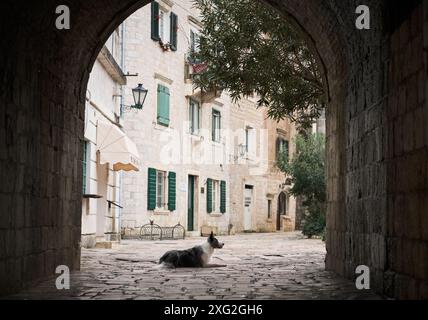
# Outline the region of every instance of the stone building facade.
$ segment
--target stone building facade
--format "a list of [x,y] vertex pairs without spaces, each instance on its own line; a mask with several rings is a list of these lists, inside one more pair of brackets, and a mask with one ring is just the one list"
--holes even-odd
[[[137,113],[125,113],[124,122],[126,130],[142,155],[142,169],[124,178],[123,191],[123,215],[122,224],[125,229],[136,229],[152,220],[162,226],[173,226],[179,223],[184,226],[189,233],[200,229],[204,226],[209,226],[221,233],[227,233],[229,221],[229,201],[226,201],[226,208],[220,208],[220,184],[226,185],[223,195],[227,200],[229,192],[229,175],[225,167],[225,157],[224,138],[218,129],[213,142],[213,128],[202,125],[214,122],[214,116],[220,124],[219,130],[230,120],[230,102],[226,94],[210,97],[204,97],[203,101],[193,89],[192,82],[185,78],[187,65],[186,56],[189,52],[191,31],[197,33],[200,27],[189,1],[180,2],[160,1],[140,9],[125,21],[127,37],[125,55],[127,70],[132,73],[138,73],[138,77],[129,78],[129,89],[141,82],[149,90],[143,110]],[[176,48],[168,47],[172,37],[176,37]],[[190,104],[193,108],[193,124],[189,122]],[[132,97],[127,89],[128,95],[126,99],[127,104],[132,104]],[[188,207],[189,197],[193,197],[192,208]],[[209,205],[207,200],[211,200],[211,212],[207,213]],[[208,192],[215,193],[212,199],[208,199]],[[174,17],[178,17],[178,23],[172,26]],[[152,29],[155,22],[156,30]]]
[[289,158],[291,158],[295,152],[295,145],[294,140],[297,133],[295,125],[288,120],[282,120],[278,122],[268,119],[266,114],[265,116],[266,126],[269,134],[268,139],[269,143],[268,156],[268,172],[267,179],[269,188],[267,192],[268,196],[273,202],[273,223],[276,227],[276,230],[292,231],[295,229],[296,215],[296,198],[290,194],[291,183],[289,178],[280,172],[276,164],[280,152],[284,147],[288,149]]
[[[125,162],[118,166],[119,159],[112,155],[122,149],[120,144],[125,138],[133,149],[132,143],[122,131],[121,104],[121,94],[126,81],[123,71],[123,36],[124,26],[122,25],[113,33],[101,50],[93,67],[88,84],[86,99],[83,150],[83,178],[82,219],[82,247],[89,247],[110,245],[112,241],[120,241],[120,234],[121,186],[123,173]],[[138,170],[136,166],[132,166],[131,170]]]
[[[141,226],[152,221],[161,226],[173,226],[179,223],[184,226],[189,234],[199,235],[212,230],[219,234],[227,234],[244,231],[277,231],[276,215],[279,192],[286,179],[281,173],[274,170],[274,155],[269,152],[274,149],[279,128],[285,133],[286,139],[290,140],[290,125],[285,122],[277,124],[266,119],[265,111],[256,108],[256,97],[245,97],[237,104],[233,104],[227,93],[219,91],[201,92],[194,88],[192,78],[202,65],[190,59],[190,50],[197,50],[198,43],[197,39],[202,26],[198,19],[199,14],[190,1],[170,1],[160,0],[139,10],[126,20],[126,40],[125,61],[127,71],[138,76],[129,78],[126,100],[127,105],[132,103],[131,88],[142,82],[149,91],[142,111],[124,113],[124,129],[136,144],[141,155],[142,169],[124,177],[122,203],[123,207],[122,224],[124,235],[135,233]],[[288,230],[293,230],[294,208],[290,200],[289,211],[283,210],[280,215],[290,214]],[[283,229],[283,220],[280,216],[278,230]]]
[[266,110],[257,109],[257,97],[245,97],[238,103],[231,105],[231,127],[233,131],[239,133],[235,141],[235,153],[230,155],[234,160],[230,167],[231,187],[233,191],[231,195],[231,223],[237,231],[273,232],[282,230],[287,231],[294,231],[295,209],[295,198],[289,195],[290,185],[287,185],[287,178],[276,166],[279,152],[285,147],[291,156],[295,150],[291,142],[295,132],[295,127],[287,120],[277,122],[268,118]]

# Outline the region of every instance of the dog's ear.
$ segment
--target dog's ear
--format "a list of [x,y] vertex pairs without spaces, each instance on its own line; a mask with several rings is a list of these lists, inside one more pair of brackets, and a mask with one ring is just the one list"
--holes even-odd
[[210,242],[211,241],[214,240],[214,235],[212,230],[211,233],[209,237]]

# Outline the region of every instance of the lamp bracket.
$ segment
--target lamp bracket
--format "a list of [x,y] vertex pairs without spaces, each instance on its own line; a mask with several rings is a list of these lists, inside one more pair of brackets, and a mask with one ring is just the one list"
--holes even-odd
[[139,73],[131,74],[128,72],[126,72],[128,73],[123,75],[126,77],[138,77],[139,75]]
[[141,111],[141,109],[134,107],[136,106],[126,105],[122,104],[121,107],[122,113],[131,113],[131,112],[136,114],[140,109]]

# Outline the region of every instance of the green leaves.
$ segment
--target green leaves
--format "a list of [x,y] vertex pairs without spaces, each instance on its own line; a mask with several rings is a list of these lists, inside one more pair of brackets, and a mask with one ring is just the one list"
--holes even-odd
[[205,61],[208,65],[207,70],[195,78],[196,86],[208,91],[210,84],[214,83],[221,88],[228,91],[234,101],[238,100],[242,97],[255,93],[260,96],[259,107],[269,107],[268,116],[278,120],[286,118],[296,121],[302,126],[306,128],[317,118],[324,107],[324,92],[320,74],[317,68],[316,61],[299,34],[273,9],[265,6],[258,1],[248,0],[195,0],[195,4],[201,11],[202,20],[204,27],[200,40],[200,50],[197,58],[201,61]]
[[303,204],[306,208],[308,212],[304,224],[303,233],[309,237],[316,235],[320,235],[324,232],[325,224],[326,183],[325,168],[325,139],[324,135],[313,134],[315,135],[300,135],[296,137],[296,153],[290,161],[284,155],[280,155],[277,165],[281,170],[291,176],[293,186],[289,192],[294,196],[302,196],[305,200]]
[[300,135],[297,136],[295,141],[296,145],[296,152],[291,161],[284,161],[282,157],[279,157],[278,165],[279,169],[292,177],[293,186],[290,192],[295,196],[303,196],[309,201],[315,200],[322,203],[326,201],[326,189],[325,166],[325,139],[324,135],[318,134],[304,136]]

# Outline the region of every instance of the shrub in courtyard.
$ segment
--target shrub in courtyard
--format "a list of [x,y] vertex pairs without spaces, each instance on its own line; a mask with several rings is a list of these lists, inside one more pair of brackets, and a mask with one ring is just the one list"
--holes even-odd
[[325,139],[324,135],[316,134],[306,134],[297,136],[295,141],[296,145],[296,152],[292,159],[288,159],[285,155],[280,155],[277,165],[283,172],[290,176],[293,185],[289,192],[294,196],[302,196],[304,199],[303,204],[307,212],[304,222],[303,230],[303,234],[309,237],[318,236],[325,237],[325,232],[326,220],[325,216],[326,212],[326,188],[325,165]]
[[318,203],[312,203],[308,209],[307,208],[308,212],[305,220],[304,221],[302,233],[309,238],[316,236],[318,236],[325,240],[325,230],[326,226],[325,209]]

